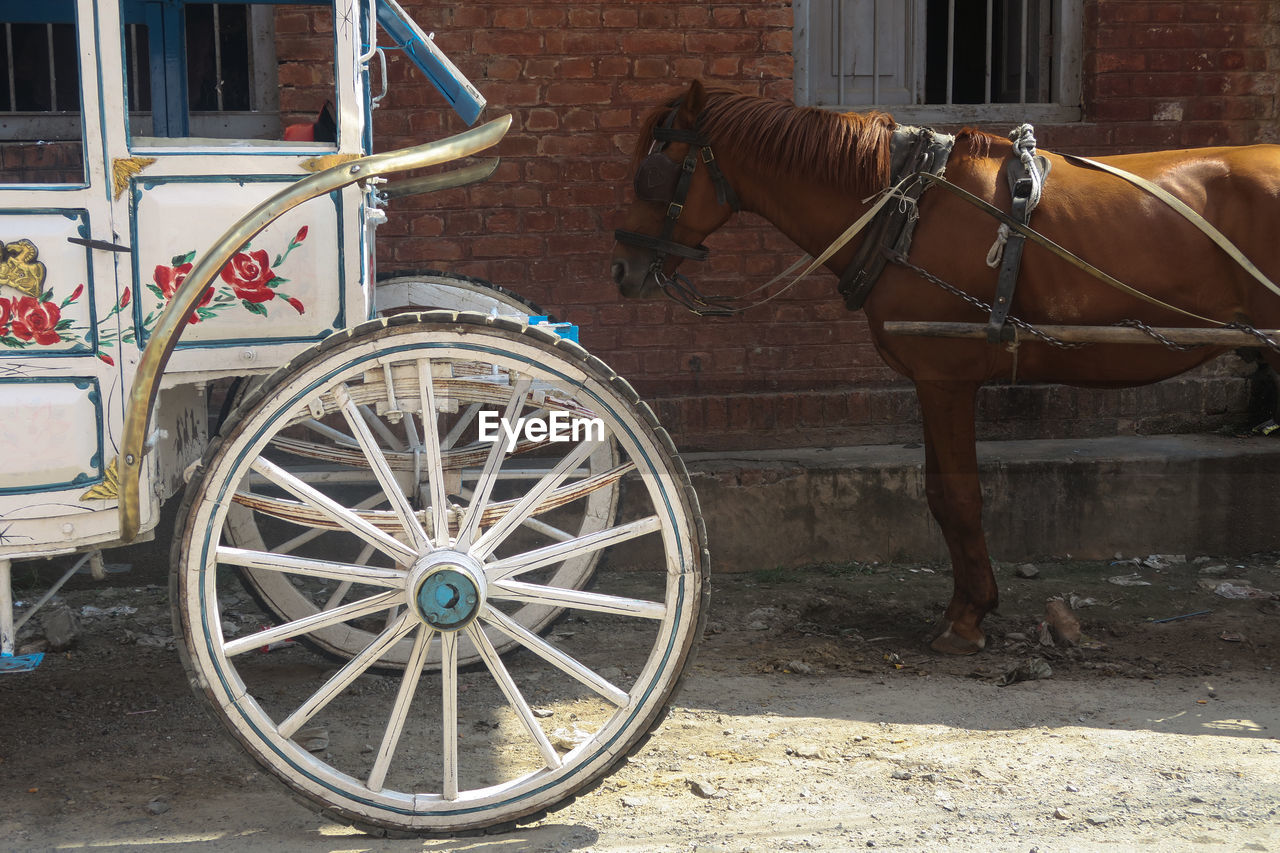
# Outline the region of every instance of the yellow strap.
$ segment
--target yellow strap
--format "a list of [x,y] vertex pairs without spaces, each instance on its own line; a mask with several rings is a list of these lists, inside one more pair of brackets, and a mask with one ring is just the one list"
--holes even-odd
[[[894,186],[883,191],[878,201],[834,241],[776,296],[792,287],[822,265],[859,233],[890,200],[899,196],[903,187],[913,180],[920,179],[941,186],[1000,220],[1032,241],[1114,288],[1154,305],[1212,325],[1223,326],[1224,322],[1203,316],[1160,300],[1128,285],[1085,261],[1081,258],[1028,226],[1015,221],[1001,210],[943,178],[926,172],[918,172],[906,176]],[[1070,155],[1060,155],[1070,162],[1087,167],[1093,167],[1117,176],[1155,195],[1207,235],[1248,273],[1270,290],[1280,296],[1280,287],[1268,278],[1224,235],[1197,213],[1167,191],[1151,182],[1123,170],[1086,158]],[[794,269],[794,265],[777,278],[784,276]]]
[[909,174],[895,185],[882,191],[880,199],[820,254],[788,287],[793,285],[807,276],[827,261],[861,231],[890,200],[900,197],[902,189],[925,172]]
[[1167,204],[1207,236],[1249,274],[1273,293],[1280,295],[1280,288],[1254,265],[1224,234],[1174,195],[1152,182],[1124,170],[1090,159],[1073,155],[1062,155],[1069,163],[1098,169],[1121,178],[1155,196]]
[[[787,292],[821,266],[858,234],[890,200],[900,196],[902,188],[921,173],[906,176],[894,186],[881,191],[879,199],[856,221],[839,236],[797,276],[776,292],[758,301],[742,307],[729,309],[732,313],[740,313],[767,303]],[[805,261],[804,256],[769,281],[738,298],[743,299],[766,289],[793,272]]]
[[1132,296],[1162,308],[1214,325],[1221,326],[1226,324],[1167,303],[1130,286],[1094,266],[1060,245],[1015,219],[993,205],[943,178],[924,173],[917,173],[920,178],[940,186],[989,214],[1026,238],[1101,281]]

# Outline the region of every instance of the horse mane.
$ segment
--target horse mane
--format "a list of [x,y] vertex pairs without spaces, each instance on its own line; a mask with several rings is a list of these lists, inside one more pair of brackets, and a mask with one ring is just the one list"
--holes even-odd
[[[776,176],[808,176],[855,193],[870,193],[886,187],[890,178],[890,140],[895,123],[890,115],[876,111],[865,113],[839,113],[815,107],[798,107],[788,102],[717,89],[708,91],[706,105],[698,119],[698,128],[710,143],[731,148],[736,155],[752,159],[761,171]],[[637,161],[647,153],[655,126],[667,116],[674,103],[651,113],[643,123],[636,152]]]
[[895,123],[890,115],[881,112],[857,113],[838,113],[814,107],[798,107],[788,102],[723,92],[711,92],[699,122],[704,133],[711,139],[722,141],[732,140],[738,154],[754,159],[763,170],[779,175],[806,175],[856,193],[874,192],[887,185],[890,178],[890,140]]
[[965,150],[970,157],[977,159],[982,159],[990,156],[991,149],[993,142],[1002,141],[1002,138],[990,133],[971,127],[965,126],[956,135],[958,149],[961,142],[965,143]]

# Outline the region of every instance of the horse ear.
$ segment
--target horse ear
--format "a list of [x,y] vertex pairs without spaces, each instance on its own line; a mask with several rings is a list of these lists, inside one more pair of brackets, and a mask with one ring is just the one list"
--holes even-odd
[[706,103],[706,92],[701,82],[694,78],[690,83],[688,91],[682,101],[681,108],[682,117],[692,126],[705,107]]

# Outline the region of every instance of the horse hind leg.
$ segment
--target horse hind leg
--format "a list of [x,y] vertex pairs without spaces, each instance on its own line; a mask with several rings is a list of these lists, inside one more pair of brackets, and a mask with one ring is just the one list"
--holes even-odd
[[977,653],[985,646],[985,636],[980,626],[981,620],[998,605],[998,595],[981,521],[982,502],[975,443],[975,405],[979,382],[917,381],[916,387],[922,413],[926,453],[926,491],[931,512],[938,523],[949,550],[953,571],[953,596],[938,624],[931,646],[937,652],[960,655]]

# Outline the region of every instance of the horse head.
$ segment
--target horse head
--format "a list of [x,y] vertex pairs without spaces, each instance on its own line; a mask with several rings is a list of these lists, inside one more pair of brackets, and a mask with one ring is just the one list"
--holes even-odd
[[704,260],[709,252],[701,243],[704,238],[726,223],[738,208],[738,199],[715,159],[714,152],[699,127],[699,118],[706,106],[707,94],[700,82],[694,80],[683,94],[651,113],[640,132],[633,163],[634,198],[625,215],[622,228],[614,232],[617,242],[611,261],[611,275],[624,297],[644,297],[659,289],[690,307],[702,300],[676,269],[685,259]]

